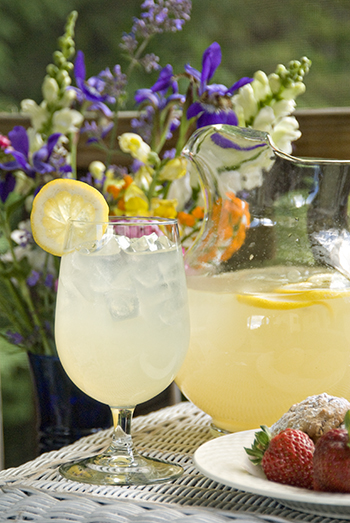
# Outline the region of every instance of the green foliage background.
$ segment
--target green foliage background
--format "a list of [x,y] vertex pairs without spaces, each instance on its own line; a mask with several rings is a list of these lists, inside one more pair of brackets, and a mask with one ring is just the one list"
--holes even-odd
[[[287,63],[306,54],[314,62],[310,74],[306,79],[307,93],[298,100],[298,106],[311,107],[344,106],[350,105],[350,1],[344,0],[193,0],[192,19],[181,32],[171,35],[161,35],[152,42],[153,49],[161,58],[161,64],[172,63],[175,72],[181,72],[186,62],[200,69],[202,51],[214,41],[220,42],[223,53],[223,62],[214,79],[218,83],[230,85],[241,76],[248,76],[261,69],[268,73],[272,72],[278,63]],[[72,9],[76,9],[79,14],[76,30],[77,49],[82,49],[86,56],[88,76],[96,74],[101,70],[119,63],[123,65],[119,44],[122,33],[130,30],[133,16],[139,16],[141,0],[5,0],[0,0],[0,110],[16,110],[21,99],[29,97],[41,102],[40,89],[46,66],[51,61],[52,53],[56,48],[56,40],[62,34],[66,16]],[[135,75],[130,85],[131,93],[138,87],[148,87],[156,77],[143,78]],[[133,108],[131,94],[128,107]]]

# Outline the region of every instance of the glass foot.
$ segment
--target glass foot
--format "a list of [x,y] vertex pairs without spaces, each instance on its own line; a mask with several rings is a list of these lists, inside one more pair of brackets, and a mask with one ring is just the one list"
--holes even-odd
[[173,480],[182,475],[184,469],[179,465],[173,464],[150,458],[138,455],[134,455],[132,461],[124,458],[110,456],[105,454],[95,456],[78,461],[65,464],[60,467],[59,472],[67,479],[79,482],[100,485],[142,485],[165,482]]
[[231,434],[231,432],[227,430],[219,428],[213,423],[211,423],[210,426],[210,432],[213,437],[218,437],[224,435]]

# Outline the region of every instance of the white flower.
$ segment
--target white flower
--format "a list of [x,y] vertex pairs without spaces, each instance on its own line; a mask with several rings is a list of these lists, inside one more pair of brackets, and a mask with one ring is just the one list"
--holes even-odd
[[54,132],[58,132],[66,135],[72,133],[74,133],[78,131],[84,119],[83,115],[79,112],[75,110],[69,108],[65,108],[55,112],[53,116],[53,126]]
[[287,116],[294,112],[294,111],[296,104],[295,100],[293,99],[288,100],[284,99],[285,100],[280,100],[273,103],[271,106],[273,109],[276,118]]
[[38,150],[44,145],[44,141],[41,134],[36,131],[37,130],[32,127],[31,127],[27,129],[27,133],[29,141],[29,148],[31,153],[33,153]]
[[130,154],[134,158],[144,163],[147,163],[149,154],[151,153],[151,149],[149,145],[144,142],[140,136],[135,133],[123,133],[119,138],[119,145],[122,151]]
[[294,99],[305,92],[306,88],[305,84],[302,82],[295,82],[292,86],[288,88],[283,90],[281,93],[281,97],[284,99],[291,100],[289,99]]
[[270,132],[275,121],[276,120],[275,115],[273,110],[271,106],[266,106],[261,109],[257,115],[254,120],[253,128],[257,130],[268,132]]
[[271,159],[271,149],[265,148],[257,157],[242,163],[238,170],[224,171],[218,177],[218,189],[220,196],[224,197],[227,192],[232,192],[236,193],[243,190],[251,190],[262,185],[263,181],[263,173],[264,169],[269,170],[273,162]]
[[42,92],[44,99],[45,100],[50,103],[56,101],[58,96],[59,91],[59,87],[57,81],[53,78],[47,75],[44,79],[42,86]]
[[61,103],[63,107],[69,107],[75,101],[76,97],[76,92],[72,89],[66,89],[61,99]]
[[136,185],[146,192],[148,191],[152,182],[152,175],[154,174],[154,170],[148,166],[142,165],[135,174],[134,179]]
[[32,239],[30,220],[24,220],[26,221],[21,221],[18,225],[18,229],[13,230],[11,233],[11,238],[14,242],[23,247],[30,243]]
[[292,151],[292,142],[300,138],[301,134],[299,130],[299,125],[295,117],[291,116],[288,116],[281,119],[274,127],[270,135],[273,142],[277,148],[290,155]]
[[248,121],[257,114],[258,107],[254,91],[251,84],[246,84],[248,85],[243,86],[236,95],[232,97],[232,101],[234,105],[234,109],[237,115],[241,126],[245,126],[247,121]]
[[[176,208],[178,212],[182,210],[187,202],[192,196],[191,176],[188,171],[184,176],[180,178],[173,181],[171,185],[168,193],[167,198],[172,199],[176,199],[178,203]],[[199,200],[196,204],[203,205]],[[196,174],[196,180],[198,184],[198,178]],[[200,198],[201,200],[201,193]]]
[[47,120],[49,117],[49,113],[46,108],[46,104],[44,101],[39,107],[34,100],[26,99],[21,102],[21,112],[25,115],[29,116],[31,121],[32,125],[37,132]]
[[267,76],[263,71],[257,71],[254,75],[254,79],[251,85],[253,89],[256,101],[257,100],[264,100],[269,96],[271,95],[271,91],[268,77]]
[[271,92],[274,94],[278,93],[281,87],[281,79],[279,75],[275,73],[273,73],[268,76]]

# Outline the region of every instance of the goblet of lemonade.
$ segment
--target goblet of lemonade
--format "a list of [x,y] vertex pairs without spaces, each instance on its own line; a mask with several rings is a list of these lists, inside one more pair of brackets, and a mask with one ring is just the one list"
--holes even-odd
[[130,431],[133,411],[136,405],[157,395],[173,381],[185,357],[189,341],[189,317],[184,266],[176,221],[158,218],[123,218],[112,219],[107,223],[86,223],[72,221],[61,261],[56,309],[55,334],[58,354],[64,368],[73,382],[88,395],[111,407],[114,424],[113,439],[108,449],[100,455],[62,466],[59,471],[69,479],[87,483],[117,485],[144,484],[167,481],[178,477],[183,471],[181,466],[160,461],[138,454],[134,449]]

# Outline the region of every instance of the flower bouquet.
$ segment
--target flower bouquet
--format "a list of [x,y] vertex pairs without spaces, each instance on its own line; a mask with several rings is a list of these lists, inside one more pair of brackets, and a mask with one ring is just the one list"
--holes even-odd
[[[42,84],[43,101],[39,104],[28,99],[21,102],[21,113],[30,118],[30,127],[15,126],[6,136],[0,136],[0,216],[1,226],[0,249],[0,335],[12,344],[30,353],[55,355],[53,323],[59,259],[42,251],[33,241],[29,219],[33,197],[45,183],[56,177],[77,178],[98,188],[108,201],[111,215],[136,215],[178,218],[184,247],[189,245],[200,229],[204,213],[199,181],[188,172],[185,158],[180,153],[195,128],[222,123],[267,131],[278,148],[288,153],[292,151],[292,143],[300,137],[298,122],[292,114],[296,105],[295,99],[306,90],[303,81],[311,62],[306,58],[278,66],[270,76],[261,71],[236,81],[229,87],[213,82],[213,77],[221,62],[221,47],[216,41],[204,50],[201,72],[187,63],[181,72],[173,71],[171,64],[160,67],[158,57],[146,50],[149,41],[162,32],[174,33],[181,30],[184,24],[190,20],[191,0],[146,0],[141,5],[141,16],[133,20],[131,30],[122,37],[120,49],[129,59],[129,67],[124,73],[119,65],[104,70],[95,76],[87,77],[83,52],[75,50],[74,36],[77,14],[74,10],[68,17],[65,29]],[[146,75],[155,70],[159,71],[158,80],[149,88],[140,88],[133,94],[138,116],[132,120],[130,132],[118,134],[119,113],[126,107],[128,82],[135,67],[142,67]],[[105,161],[93,161],[86,172],[77,169],[78,142],[83,135],[88,145],[104,155]],[[114,163],[115,153],[123,153],[129,159],[128,168]],[[241,209],[235,195],[228,213],[239,214]]]

